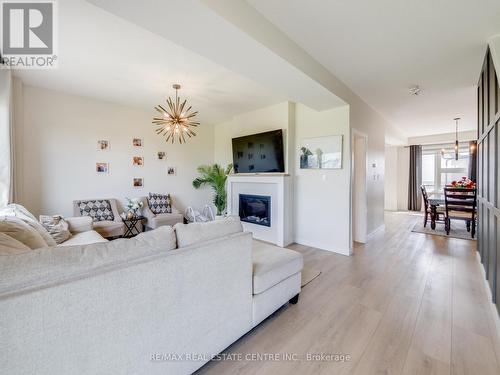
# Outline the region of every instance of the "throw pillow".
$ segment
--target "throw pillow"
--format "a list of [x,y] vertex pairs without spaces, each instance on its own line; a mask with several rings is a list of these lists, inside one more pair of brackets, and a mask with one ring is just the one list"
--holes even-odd
[[81,216],[90,216],[94,221],[114,221],[114,216],[110,201],[108,200],[87,200],[85,201],[80,201],[77,203],[80,210]]
[[161,194],[149,193],[148,202],[149,207],[151,211],[155,214],[172,213],[172,210],[170,194],[165,194],[167,195]]
[[238,216],[230,216],[220,220],[211,221],[209,222],[184,224],[180,223],[175,224],[174,228],[176,232],[177,244],[179,248],[185,247],[196,243],[205,242],[210,240],[227,236],[244,231],[242,225]]
[[22,243],[31,249],[35,249],[47,247],[47,244],[41,235],[32,227],[20,219],[15,217],[8,216],[0,217],[0,232],[8,235],[13,238]]
[[71,233],[69,230],[69,226],[67,222],[60,216],[52,216],[40,215],[40,221],[41,223],[56,243],[56,244],[60,244],[66,241],[71,237]]
[[0,255],[13,255],[20,254],[31,251],[31,249],[19,241],[15,239],[4,233],[0,233]]
[[0,216],[10,216],[15,217],[23,221],[29,225],[37,231],[42,237],[45,241],[47,246],[51,247],[57,245],[56,243],[50,235],[45,229],[27,209],[21,205],[17,204],[9,204],[4,208],[0,210]]

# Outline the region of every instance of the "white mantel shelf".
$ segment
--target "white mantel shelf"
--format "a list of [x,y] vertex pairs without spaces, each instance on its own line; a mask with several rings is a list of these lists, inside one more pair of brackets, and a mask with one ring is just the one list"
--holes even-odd
[[268,227],[252,223],[242,222],[244,229],[253,233],[254,238],[273,243],[283,248],[293,242],[292,237],[292,195],[290,177],[288,174],[276,173],[269,173],[267,174],[234,174],[228,176],[227,190],[228,196],[228,214],[239,216],[239,195],[243,194],[271,196],[271,226]]

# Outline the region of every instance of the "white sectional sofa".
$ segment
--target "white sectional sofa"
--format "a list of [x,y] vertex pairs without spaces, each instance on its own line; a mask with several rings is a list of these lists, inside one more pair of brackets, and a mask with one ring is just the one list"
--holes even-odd
[[297,302],[303,257],[296,252],[253,241],[251,234],[242,231],[240,220],[228,219],[223,221],[188,225],[164,226],[129,240],[122,239],[98,244],[47,248],[12,256],[0,256],[0,373],[50,375],[89,374],[190,374],[227,347],[288,301]]

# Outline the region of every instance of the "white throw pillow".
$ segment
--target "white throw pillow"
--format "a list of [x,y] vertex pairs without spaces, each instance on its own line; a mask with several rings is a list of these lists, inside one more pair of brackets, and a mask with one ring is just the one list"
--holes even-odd
[[69,230],[69,226],[67,222],[60,216],[54,216],[40,215],[40,222],[56,243],[56,244],[60,244],[66,241],[71,237],[71,233]]
[[47,231],[36,219],[26,208],[21,205],[17,204],[10,204],[4,208],[0,210],[0,216],[12,216],[17,218],[23,221],[29,225],[37,231],[42,237],[46,243],[43,247],[48,246],[50,247],[58,245],[57,244]]
[[4,233],[0,233],[0,256],[9,255],[15,255],[20,254],[31,251],[31,249],[19,241],[15,239]]
[[176,233],[178,248],[189,246],[189,245],[209,240],[226,236],[243,231],[243,228],[239,217],[235,216],[231,216],[224,219],[201,223],[195,223],[185,224],[179,223],[174,226]]
[[137,245],[142,245],[151,247],[155,246],[159,243],[164,244],[164,249],[165,251],[176,249],[177,246],[176,241],[176,236],[174,230],[171,226],[162,226],[158,228],[150,231],[141,233],[133,238],[129,240]]
[[0,217],[0,233],[4,233],[15,239],[19,241],[31,249],[36,249],[40,248],[47,247],[47,244],[43,237],[39,233],[39,232],[22,220],[16,217],[10,216]]

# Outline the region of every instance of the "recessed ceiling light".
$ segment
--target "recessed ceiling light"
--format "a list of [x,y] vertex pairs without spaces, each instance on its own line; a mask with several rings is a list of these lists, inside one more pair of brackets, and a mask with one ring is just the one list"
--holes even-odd
[[422,91],[419,85],[414,85],[409,88],[410,93],[413,95],[417,96],[421,94],[422,92]]

